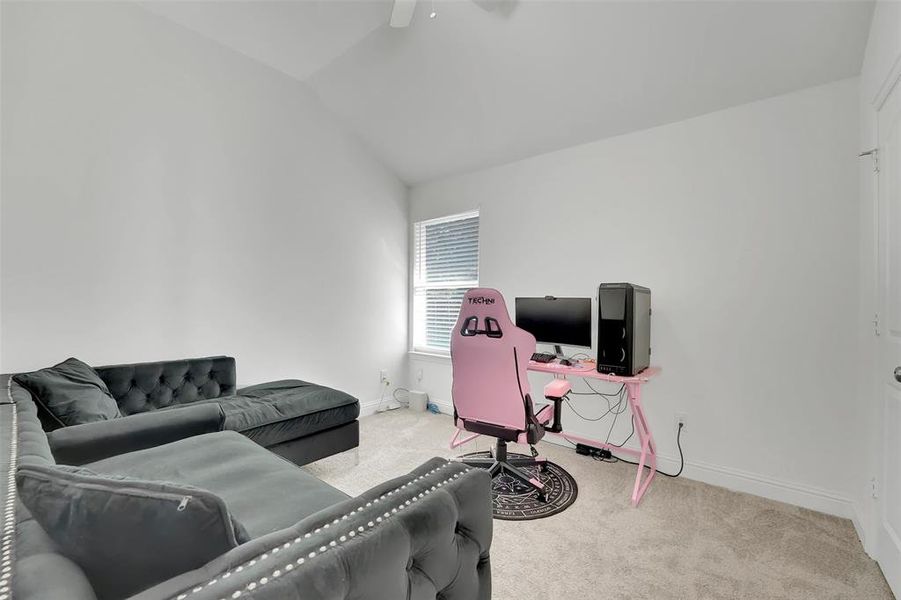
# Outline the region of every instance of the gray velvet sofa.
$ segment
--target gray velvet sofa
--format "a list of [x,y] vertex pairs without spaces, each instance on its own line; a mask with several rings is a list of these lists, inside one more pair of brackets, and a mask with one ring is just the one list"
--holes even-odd
[[[243,598],[301,600],[487,600],[491,594],[489,553],[492,531],[489,477],[485,471],[435,458],[406,475],[384,483],[353,499],[235,431],[203,432],[209,417],[221,418],[214,404],[194,406],[193,424],[180,431],[184,438],[130,452],[126,438],[116,444],[117,453],[83,464],[94,472],[183,483],[206,489],[222,498],[234,518],[243,524],[250,539],[209,562],[151,586],[130,597],[136,600],[218,600]],[[0,596],[26,600],[98,600],[96,578],[117,578],[115,563],[90,579],[76,562],[64,555],[16,496],[15,472],[25,466],[59,470],[30,393],[13,382],[0,406],[0,475],[6,487],[0,507],[4,519],[0,545]],[[134,535],[134,552],[141,552],[140,535]]]
[[282,380],[236,389],[236,363],[233,357],[218,356],[192,359],[93,367],[113,395],[124,418],[66,427],[48,411],[42,408],[38,397],[33,398],[39,405],[38,415],[45,431],[50,432],[51,447],[58,461],[74,464],[116,453],[118,440],[127,440],[133,450],[136,437],[142,437],[147,447],[183,437],[188,429],[203,432],[225,429],[238,432],[299,466],[359,446],[359,401],[349,394],[330,388],[298,380]]

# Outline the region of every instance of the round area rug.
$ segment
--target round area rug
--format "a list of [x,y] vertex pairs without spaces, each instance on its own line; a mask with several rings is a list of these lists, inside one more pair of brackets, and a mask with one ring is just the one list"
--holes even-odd
[[[537,478],[544,484],[547,502],[540,501],[536,490],[505,473],[496,476],[492,481],[493,512],[494,518],[504,520],[530,520],[548,517],[561,512],[574,503],[578,494],[578,488],[575,480],[568,472],[558,465],[548,461],[546,471],[542,473],[539,467],[519,467],[524,471]],[[490,457],[490,452],[478,452],[462,455],[466,457]],[[508,453],[508,458],[527,458],[526,454]]]

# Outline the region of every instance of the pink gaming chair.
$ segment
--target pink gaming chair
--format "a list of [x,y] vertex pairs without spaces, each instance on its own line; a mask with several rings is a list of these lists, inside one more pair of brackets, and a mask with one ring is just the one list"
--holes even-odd
[[[465,294],[459,315],[451,335],[451,354],[453,369],[452,393],[455,424],[458,430],[450,445],[454,448],[482,434],[498,438],[490,458],[460,457],[461,461],[472,466],[487,467],[492,477],[505,473],[538,490],[540,497],[544,498],[543,484],[518,467],[538,465],[544,471],[546,460],[538,456],[534,446],[544,435],[545,431],[560,432],[560,404],[563,393],[555,392],[547,398],[553,402],[536,411],[531,398],[527,367],[537,345],[533,335],[515,326],[510,318],[502,295],[495,289],[475,288]],[[531,446],[532,458],[507,458],[507,442],[525,443]],[[475,434],[457,443],[461,429]],[[553,415],[553,426],[548,425]]]

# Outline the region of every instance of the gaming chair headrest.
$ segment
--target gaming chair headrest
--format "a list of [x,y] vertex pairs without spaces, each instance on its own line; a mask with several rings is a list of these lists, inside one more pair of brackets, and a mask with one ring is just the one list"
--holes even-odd
[[515,327],[509,316],[504,299],[498,290],[490,288],[475,288],[470,290],[464,295],[459,316],[453,334],[468,337],[484,335],[490,338],[502,338],[505,331]]

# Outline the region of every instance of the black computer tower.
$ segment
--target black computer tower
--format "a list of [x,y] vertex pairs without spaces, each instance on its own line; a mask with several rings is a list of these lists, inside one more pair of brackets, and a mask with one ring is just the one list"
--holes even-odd
[[599,285],[598,300],[598,334],[597,371],[603,373],[610,373],[623,376],[633,376],[650,365],[650,335],[651,293],[648,288],[627,283],[603,283]]

